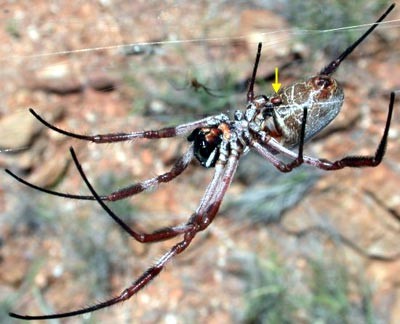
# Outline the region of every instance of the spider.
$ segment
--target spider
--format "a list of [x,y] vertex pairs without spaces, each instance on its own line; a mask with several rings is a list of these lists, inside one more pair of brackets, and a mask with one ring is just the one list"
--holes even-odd
[[200,90],[202,90],[208,95],[212,97],[224,97],[221,95],[215,94],[214,91],[216,90],[211,89],[202,83],[198,81],[195,77],[193,77],[185,81],[187,81],[187,86],[185,87],[177,87],[176,90],[184,90],[188,88],[190,88],[197,92]]
[[[99,195],[88,180],[73,149],[70,152],[76,167],[91,193],[89,196],[73,195],[42,188],[30,183],[7,170],[8,174],[24,184],[40,191],[55,195],[73,199],[96,200],[110,217],[124,230],[137,241],[143,243],[163,241],[181,235],[183,239],[176,244],[127,288],[117,296],[94,305],[68,312],[34,316],[9,313],[11,317],[27,320],[42,320],[67,317],[92,312],[125,301],[137,293],[157,276],[171,259],[186,250],[198,233],[206,229],[215,218],[225,194],[232,181],[241,156],[251,150],[256,152],[282,172],[289,172],[303,163],[325,170],[336,170],[348,167],[374,167],[380,164],[384,156],[395,100],[395,93],[391,92],[386,123],[383,134],[374,156],[348,156],[333,162],[303,155],[303,146],[305,142],[329,124],[339,112],[344,100],[343,90],[335,79],[331,77],[343,61],[386,17],[395,8],[393,3],[378,20],[356,41],[334,60],[324,67],[319,74],[284,88],[272,97],[254,94],[254,85],[261,54],[262,44],[259,44],[247,94],[247,104],[244,111],[236,110],[232,120],[224,113],[174,127],[127,133],[119,133],[88,136],[65,131],[49,123],[31,109],[29,110],[39,121],[52,130],[77,139],[101,143],[108,143],[140,139],[157,139],[188,135],[189,147],[182,157],[177,160],[170,171],[104,196]],[[196,210],[184,224],[163,228],[151,233],[141,233],[132,229],[107,206],[104,201],[115,201],[137,194],[153,186],[171,181],[182,173],[195,157],[203,167],[215,169],[214,174]],[[287,163],[277,157],[278,152],[293,159]],[[289,149],[298,146],[297,154]]]

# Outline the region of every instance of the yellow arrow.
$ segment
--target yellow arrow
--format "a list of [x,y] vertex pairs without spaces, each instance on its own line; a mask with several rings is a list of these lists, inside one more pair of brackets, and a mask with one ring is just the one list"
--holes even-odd
[[275,70],[275,83],[272,83],[272,86],[275,92],[277,93],[279,90],[281,86],[281,83],[278,82],[278,67],[276,67]]

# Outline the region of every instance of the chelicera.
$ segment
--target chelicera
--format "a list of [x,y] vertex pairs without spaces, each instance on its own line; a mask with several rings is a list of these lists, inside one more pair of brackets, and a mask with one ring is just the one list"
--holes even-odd
[[[154,279],[171,259],[186,250],[198,233],[206,229],[214,219],[238,166],[240,157],[249,151],[255,151],[282,172],[288,172],[304,163],[326,170],[336,170],[348,167],[374,167],[380,164],[384,156],[395,100],[395,93],[391,92],[385,128],[374,156],[348,156],[333,162],[303,155],[303,146],[305,141],[311,138],[330,123],[338,115],[344,100],[344,93],[342,88],[332,76],[342,62],[385,18],[395,8],[393,3],[380,18],[356,41],[334,60],[322,69],[319,74],[281,89],[278,93],[270,97],[263,95],[254,96],[254,85],[261,54],[262,44],[259,44],[247,95],[247,104],[244,111],[236,110],[232,120],[225,114],[212,116],[186,124],[154,130],[87,136],[66,131],[49,123],[31,109],[29,110],[39,121],[52,130],[71,137],[97,143],[109,143],[141,139],[158,139],[186,135],[190,144],[184,155],[177,160],[170,171],[106,195],[99,195],[88,180],[72,147],[70,151],[76,167],[91,193],[85,196],[59,192],[40,187],[26,181],[8,170],[6,172],[25,185],[46,193],[71,199],[96,200],[110,217],[129,235],[140,243],[157,242],[182,235],[182,240],[176,244],[127,288],[117,296],[97,304],[72,311],[47,315],[25,315],[10,313],[12,317],[27,320],[43,320],[73,316],[92,312],[124,301],[133,296]],[[195,158],[206,168],[214,168],[214,174],[197,208],[186,223],[161,229],[151,233],[141,233],[131,228],[105,204],[105,201],[115,201],[137,194],[147,189],[172,180],[181,174]],[[287,163],[279,159],[278,153],[293,160]],[[292,147],[298,147],[297,153],[292,151]]]
[[194,148],[194,154],[202,166],[207,168],[214,167],[219,155],[219,147],[222,141],[224,134],[222,129],[225,129],[225,132],[229,132],[229,126],[224,123],[217,127],[207,128],[198,128],[193,131],[187,138],[189,142],[193,142]]

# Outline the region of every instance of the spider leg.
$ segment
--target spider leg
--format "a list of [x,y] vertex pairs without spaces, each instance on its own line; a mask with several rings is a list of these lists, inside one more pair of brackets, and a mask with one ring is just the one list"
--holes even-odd
[[[166,183],[174,179],[182,173],[188,167],[194,156],[193,147],[192,143],[189,148],[183,156],[176,161],[171,170],[165,173],[129,186],[118,190],[108,195],[101,195],[100,198],[106,201],[117,201],[137,194],[157,186],[162,183]],[[35,185],[23,179],[7,169],[4,171],[15,179],[25,185],[34,189],[48,194],[65,198],[83,200],[97,200],[91,195],[77,195],[55,191]]]
[[140,131],[127,133],[117,133],[93,135],[86,135],[78,134],[61,129],[51,124],[44,119],[31,108],[29,110],[32,115],[47,127],[57,132],[70,137],[97,143],[108,143],[134,140],[140,138],[153,139],[157,139],[173,137],[185,134],[190,132],[197,128],[199,128],[207,126],[215,120],[225,119],[227,118],[223,114],[204,118],[194,122],[179,125],[175,127],[168,127],[157,130]]
[[208,185],[196,211],[196,213],[198,213],[204,210],[205,206],[209,204],[209,202],[214,200],[216,197],[215,193],[217,189],[221,182],[221,179],[224,173],[225,169],[225,165],[221,163],[217,163],[220,161],[218,161],[215,166],[215,170],[213,178],[209,185]]
[[[197,210],[190,218],[186,226],[183,240],[175,245],[165,254],[161,257],[155,265],[147,269],[131,286],[126,289],[118,296],[92,306],[69,312],[46,315],[30,316],[32,315],[22,315],[15,313],[8,313],[12,317],[25,320],[44,320],[74,316],[92,312],[125,301],[134,295],[142,289],[160,273],[170,259],[184,251],[190,244],[197,233],[207,227],[215,217],[223,197],[231,182],[238,163],[238,155],[232,155],[228,160],[226,168],[224,162],[220,160],[217,163],[212,181],[208,186],[200,204]],[[96,193],[86,178],[72,148],[71,153],[81,175],[93,195],[106,212],[111,216],[112,212],[104,203]],[[203,223],[206,219],[206,224]]]
[[[257,141],[253,139],[250,143],[250,146],[258,153],[268,161],[272,163],[279,171],[284,172],[289,172],[303,163],[304,161],[303,151],[305,135],[305,130],[307,118],[307,108],[303,108],[303,116],[300,136],[298,153],[294,160],[288,163],[285,163],[280,160],[272,153]],[[268,140],[272,140],[271,136]],[[267,145],[270,142],[266,142]],[[293,155],[295,154],[290,151]]]
[[[384,156],[391,122],[392,117],[394,108],[395,94],[393,91],[390,95],[390,99],[387,118],[384,131],[376,152],[374,156],[348,156],[341,159],[333,162],[323,159],[319,159],[307,156],[304,156],[304,163],[326,170],[336,170],[341,169],[347,167],[374,167],[380,164]],[[295,153],[279,144],[278,142],[272,139],[266,144],[270,147],[275,150],[288,156],[294,157]]]
[[[211,223],[214,219],[218,211],[223,199],[225,194],[229,187],[232,181],[238,165],[239,157],[239,152],[236,150],[231,150],[228,160],[224,169],[224,173],[217,187],[208,193],[213,197],[213,199],[204,204],[201,204],[195,214],[201,216],[200,227],[199,231],[206,229]],[[205,210],[204,214],[201,208]]]
[[253,69],[252,76],[249,83],[249,86],[247,94],[247,101],[248,103],[253,101],[254,99],[254,87],[257,71],[260,59],[262,46],[262,42],[258,43],[258,47],[256,56],[255,63]]
[[394,8],[396,4],[392,4],[372,26],[357,40],[341,54],[340,54],[338,58],[334,60],[326,66],[321,70],[320,75],[330,75],[334,73],[345,58],[352,53],[354,49],[368,37],[368,35],[372,33],[375,28],[379,26],[379,25]]
[[171,227],[164,228],[156,231],[152,233],[140,233],[132,229],[124,222],[106,205],[88,180],[84,172],[72,147],[71,146],[70,152],[74,162],[82,178],[95,199],[114,221],[119,225],[130,235],[136,240],[142,243],[156,242],[169,239],[174,237],[187,231],[187,225],[182,225]]
[[163,255],[155,265],[149,268],[129,287],[123,291],[120,295],[95,305],[69,312],[46,315],[30,316],[32,315],[21,315],[10,311],[9,316],[20,319],[27,320],[44,320],[68,317],[92,312],[100,309],[105,308],[124,301],[130,298],[143,288],[159,274],[169,260],[176,255],[184,251],[189,246],[197,231],[192,227],[191,230],[186,232],[183,240],[171,248],[167,253]]
[[393,112],[395,98],[395,94],[393,91],[390,96],[390,100],[389,105],[387,118],[384,131],[381,139],[374,156],[347,156],[339,160],[333,162],[323,159],[317,160],[315,166],[322,169],[327,170],[336,170],[341,169],[347,167],[374,167],[380,164],[383,158],[385,153],[390,126]]

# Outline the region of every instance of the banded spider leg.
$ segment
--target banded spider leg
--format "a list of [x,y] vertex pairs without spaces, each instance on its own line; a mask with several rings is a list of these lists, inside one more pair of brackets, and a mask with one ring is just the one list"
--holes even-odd
[[230,155],[227,160],[221,158],[217,163],[212,181],[208,186],[198,208],[186,224],[179,226],[163,229],[148,235],[144,234],[139,234],[128,227],[124,224],[119,222],[117,217],[96,192],[88,180],[79,162],[72,147],[70,151],[75,164],[82,178],[92,194],[105,211],[127,232],[138,241],[143,242],[155,242],[183,234],[183,240],[175,245],[165,254],[160,258],[158,262],[143,273],[130,287],[126,289],[118,296],[101,303],[74,311],[40,316],[21,315],[14,313],[9,313],[10,316],[21,319],[30,320],[43,320],[73,316],[90,312],[113,305],[128,299],[139,291],[159,274],[169,260],[176,255],[182,253],[190,244],[197,233],[207,228],[214,218],[218,210],[224,196],[232,180],[238,164],[239,153],[236,149],[232,150]]
[[[117,296],[106,301],[95,305],[68,312],[37,316],[25,315],[14,313],[8,313],[12,317],[27,320],[43,320],[67,317],[79,315],[91,312],[108,307],[126,300],[134,295],[144,287],[158,275],[170,259],[184,251],[190,244],[198,232],[205,230],[211,223],[214,219],[220,207],[224,196],[232,181],[238,165],[239,159],[243,149],[241,141],[233,136],[232,138],[222,140],[221,147],[215,167],[214,175],[203,196],[198,207],[185,224],[161,229],[149,234],[141,233],[134,231],[125,223],[105,204],[104,200],[95,190],[87,178],[81,166],[73,149],[71,147],[70,152],[75,165],[93,197],[101,206],[107,214],[131,236],[136,240],[142,243],[155,242],[172,238],[182,234],[184,239],[176,244],[165,254],[161,257],[155,265],[149,268],[129,287]],[[305,108],[302,123],[300,144],[298,154],[295,160],[287,164],[281,163],[282,169],[291,169],[301,164],[303,160],[303,146],[304,142],[307,113]],[[248,97],[252,96],[253,87],[254,83],[250,83]],[[191,160],[193,153],[187,153]],[[188,152],[193,152],[191,144]],[[42,188],[38,187],[40,191],[48,192]],[[71,195],[66,194],[62,194],[63,197],[68,197]],[[36,186],[26,183],[31,187],[35,188]],[[19,179],[8,170],[8,173]],[[253,73],[255,78],[256,69],[254,69]],[[83,196],[78,196],[80,200]],[[259,59],[258,54],[257,64]]]
[[[77,139],[100,143],[109,143],[140,139],[158,139],[190,134],[187,139],[191,143],[185,154],[175,162],[171,170],[163,174],[119,190],[107,195],[100,196],[94,189],[84,173],[73,149],[70,150],[74,162],[91,195],[82,196],[62,193],[37,186],[26,181],[7,170],[10,175],[25,185],[46,193],[73,199],[96,200],[108,215],[131,236],[141,243],[156,242],[182,235],[183,239],[162,256],[155,265],[149,268],[129,287],[118,296],[101,303],[69,312],[35,316],[10,313],[10,316],[26,320],[59,318],[82,314],[101,309],[128,299],[139,291],[159,274],[169,260],[184,251],[191,243],[197,233],[207,228],[214,219],[236,171],[240,156],[251,149],[255,151],[282,172],[288,172],[304,163],[326,170],[336,170],[348,167],[373,167],[381,163],[385,152],[394,107],[395,93],[391,93],[387,118],[384,131],[374,156],[348,156],[333,162],[303,155],[303,147],[306,140],[311,138],[330,123],[338,115],[344,100],[344,91],[337,81],[331,77],[343,61],[379,24],[394,9],[394,3],[385,12],[363,35],[334,60],[323,68],[320,73],[307,79],[283,88],[273,98],[263,95],[255,96],[254,87],[258,65],[260,60],[262,44],[259,44],[247,95],[247,104],[244,111],[237,110],[234,114],[234,119],[230,119],[224,114],[209,117],[190,123],[160,129],[139,132],[108,134],[91,136],[72,133],[59,128],[49,123],[30,108],[30,112],[45,126],[57,132]],[[152,233],[141,233],[133,230],[103,202],[122,199],[139,193],[158,184],[171,181],[183,172],[195,157],[205,168],[215,168],[213,178],[207,187],[197,208],[186,223],[161,229]],[[293,160],[287,163],[279,159],[278,152],[288,156]],[[297,154],[289,149],[298,146]]]

